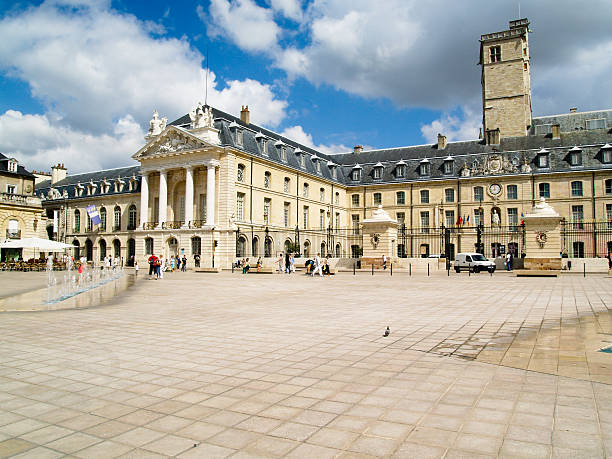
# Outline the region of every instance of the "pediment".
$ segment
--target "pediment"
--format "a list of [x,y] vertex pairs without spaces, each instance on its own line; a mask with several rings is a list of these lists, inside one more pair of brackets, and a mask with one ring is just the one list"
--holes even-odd
[[148,142],[136,153],[131,157],[137,160],[145,158],[160,157],[164,157],[204,148],[212,147],[213,145],[203,140],[180,128],[173,126],[168,126],[163,132]]

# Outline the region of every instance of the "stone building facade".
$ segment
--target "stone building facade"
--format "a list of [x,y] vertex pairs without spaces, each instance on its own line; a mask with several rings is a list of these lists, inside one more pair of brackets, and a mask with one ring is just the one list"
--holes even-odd
[[[239,117],[200,104],[184,116],[168,124],[155,113],[144,146],[132,156],[140,165],[65,177],[40,183],[37,189],[46,209],[63,209],[63,231],[57,236],[80,247],[89,259],[97,260],[108,254],[144,261],[150,253],[168,255],[185,254],[191,261],[196,253],[201,255],[202,265],[228,268],[236,257],[273,257],[287,249],[310,256],[318,252],[339,257],[357,257],[368,243],[360,232],[361,224],[381,205],[399,225],[398,240],[392,241],[390,257],[418,257],[440,252],[440,228],[453,228],[448,240],[454,252],[480,250],[493,257],[510,248],[521,251],[520,231],[521,219],[542,196],[576,229],[594,220],[604,225],[595,237],[577,234],[589,253],[604,255],[612,248],[612,222],[612,162],[612,110],[532,118],[529,77],[528,20],[511,21],[509,30],[481,38],[484,139],[449,143],[441,133],[436,144],[365,151],[359,146],[345,154],[327,155],[250,122],[249,108],[244,106]],[[93,204],[106,214],[106,227],[88,227],[86,206]],[[484,63],[494,45],[502,47],[500,61]],[[479,227],[490,228],[484,248],[480,242]],[[587,256],[573,245],[565,249]]]

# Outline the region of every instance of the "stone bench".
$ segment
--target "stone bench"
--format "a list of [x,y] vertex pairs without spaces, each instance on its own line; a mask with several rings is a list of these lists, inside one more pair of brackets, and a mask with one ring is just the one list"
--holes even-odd
[[218,273],[222,271],[221,268],[215,267],[202,267],[198,268],[195,268],[194,271],[198,273]]
[[[250,267],[248,274],[273,274],[277,271],[275,268],[271,267],[261,267],[258,271],[257,267]],[[241,269],[243,268],[238,268]]]

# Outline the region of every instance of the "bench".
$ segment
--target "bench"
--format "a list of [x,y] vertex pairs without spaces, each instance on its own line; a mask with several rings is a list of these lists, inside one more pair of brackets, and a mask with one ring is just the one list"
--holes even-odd
[[193,271],[200,273],[217,273],[221,272],[221,268],[214,267],[216,268],[210,267],[202,267],[198,268],[194,268],[196,269]]
[[[277,271],[276,268],[270,267],[261,267],[258,272],[257,267],[250,267],[248,274],[273,274]],[[241,269],[243,268],[238,268]]]

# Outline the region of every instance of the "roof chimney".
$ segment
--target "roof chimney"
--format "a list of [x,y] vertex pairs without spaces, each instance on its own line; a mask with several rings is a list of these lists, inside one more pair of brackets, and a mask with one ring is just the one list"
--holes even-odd
[[246,124],[250,124],[250,114],[249,110],[248,105],[246,106],[242,106],[240,117],[242,122]]
[[447,144],[447,140],[446,136],[442,135],[443,134],[438,133],[437,140],[438,138],[438,150],[442,150],[446,148]]
[[574,107],[570,108],[570,113],[576,113],[577,111],[577,107]]
[[66,178],[67,174],[67,170],[64,165],[62,162],[62,164],[58,163],[57,165],[51,167],[51,183],[54,184]]
[[354,148],[354,153],[359,153],[363,151],[363,146],[361,145],[355,145]]

